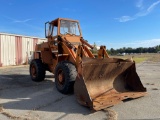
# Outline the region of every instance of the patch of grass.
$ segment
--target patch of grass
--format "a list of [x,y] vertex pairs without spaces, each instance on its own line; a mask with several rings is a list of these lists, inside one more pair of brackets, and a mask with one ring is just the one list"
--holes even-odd
[[136,57],[132,59],[137,63],[140,63],[146,61],[148,59],[144,57],[139,58],[137,57]]
[[119,58],[124,59],[133,58],[133,59],[136,63],[140,63],[144,61],[159,62],[160,62],[160,54],[156,53],[144,53],[140,54],[136,54],[121,56],[109,56],[112,58]]
[[120,58],[126,60],[124,59],[128,59],[132,58],[136,63],[140,63],[147,60],[149,58],[144,57],[132,56],[114,56],[114,58]]

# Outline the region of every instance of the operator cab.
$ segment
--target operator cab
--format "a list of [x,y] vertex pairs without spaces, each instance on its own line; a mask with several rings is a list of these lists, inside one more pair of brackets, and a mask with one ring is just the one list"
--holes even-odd
[[80,25],[79,27],[79,22],[75,20],[72,20],[59,18],[51,22],[46,22],[45,25],[45,34],[46,38],[53,37],[58,35],[63,36],[81,36]]

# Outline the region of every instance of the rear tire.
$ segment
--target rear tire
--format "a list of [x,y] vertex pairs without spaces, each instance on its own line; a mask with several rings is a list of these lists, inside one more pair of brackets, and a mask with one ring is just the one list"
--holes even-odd
[[32,80],[36,82],[40,82],[44,80],[45,76],[45,71],[42,61],[38,59],[35,59],[31,61],[30,66],[30,75]]
[[61,61],[63,62],[59,62],[56,67],[55,70],[55,81],[56,87],[58,91],[64,94],[72,93],[73,92],[73,88],[75,80],[76,80],[77,72],[75,66],[75,65],[70,62],[66,61]]

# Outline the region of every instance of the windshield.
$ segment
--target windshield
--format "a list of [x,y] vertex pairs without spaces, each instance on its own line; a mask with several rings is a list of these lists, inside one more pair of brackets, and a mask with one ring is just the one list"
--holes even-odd
[[80,32],[78,26],[78,22],[76,22],[65,20],[61,20],[60,23],[60,34],[66,35],[67,34],[79,36],[80,34]]

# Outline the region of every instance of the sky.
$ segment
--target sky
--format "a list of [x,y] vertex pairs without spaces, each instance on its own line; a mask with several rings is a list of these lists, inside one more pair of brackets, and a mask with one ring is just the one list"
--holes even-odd
[[80,22],[83,38],[87,40],[91,44],[95,43],[98,45],[106,45],[107,49],[113,48],[116,49],[124,47],[130,47],[134,48],[141,47],[153,47],[160,44],[160,0],[0,0],[0,32],[15,34],[38,37],[43,38],[45,37],[44,30],[45,30],[44,26],[45,22],[54,20],[59,17],[62,18],[66,18],[78,20]]

